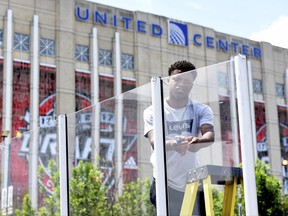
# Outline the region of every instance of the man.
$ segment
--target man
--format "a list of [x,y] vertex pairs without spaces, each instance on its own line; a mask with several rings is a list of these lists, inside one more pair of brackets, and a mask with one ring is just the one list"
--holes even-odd
[[[195,66],[191,63],[185,60],[175,62],[168,70],[169,78],[168,82],[169,86],[169,94],[167,98],[165,98],[164,105],[165,130],[166,142],[166,156],[168,184],[169,210],[169,215],[179,215],[181,209],[186,183],[188,171],[199,166],[196,153],[200,149],[211,145],[214,141],[213,113],[210,107],[190,99],[189,95],[197,75]],[[154,148],[153,115],[152,105],[144,111],[144,135],[148,138],[153,150]],[[156,201],[155,178],[151,186],[150,197],[151,202],[156,206]],[[197,197],[194,209],[193,215],[197,215],[202,214],[197,207],[199,200]],[[151,162],[155,169],[155,156],[153,151],[151,157]]]

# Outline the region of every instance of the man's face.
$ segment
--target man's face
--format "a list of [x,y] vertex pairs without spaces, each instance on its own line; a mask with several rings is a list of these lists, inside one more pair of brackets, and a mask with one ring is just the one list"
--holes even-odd
[[189,94],[193,86],[193,82],[194,82],[193,76],[191,72],[183,72],[182,74],[180,70],[174,70],[171,75],[170,80],[169,78],[170,90],[170,94],[171,94],[175,97],[180,99],[181,98],[185,97],[186,98]]

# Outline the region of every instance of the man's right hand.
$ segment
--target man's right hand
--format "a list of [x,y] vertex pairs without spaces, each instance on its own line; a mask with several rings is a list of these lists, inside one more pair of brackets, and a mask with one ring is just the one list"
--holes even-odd
[[185,156],[187,149],[188,151],[189,143],[184,137],[180,136],[174,136],[176,137],[172,140],[173,150],[174,150],[180,154],[181,156]]

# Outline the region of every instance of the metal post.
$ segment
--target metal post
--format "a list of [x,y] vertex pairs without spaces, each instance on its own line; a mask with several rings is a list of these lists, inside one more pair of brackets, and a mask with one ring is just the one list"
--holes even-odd
[[165,150],[164,145],[165,141],[165,137],[163,125],[164,120],[163,107],[162,83],[162,80],[159,78],[154,77],[151,79],[152,97],[153,116],[154,134],[158,134],[154,138],[154,149],[156,156],[156,177],[155,175],[156,181],[156,195],[157,215],[161,216],[163,215],[167,215],[168,211],[168,198],[166,190],[167,186],[167,178],[165,166],[166,163],[165,158]]
[[68,162],[68,142],[67,135],[68,137],[67,124],[67,116],[65,115],[60,115],[58,118],[58,137],[59,157],[59,163],[60,183],[60,215],[65,215],[69,216],[69,183],[68,175],[69,177],[68,171],[69,173]]
[[246,215],[258,215],[257,195],[256,188],[256,183],[255,174],[253,149],[254,145],[253,142],[254,140],[252,131],[254,126],[256,125],[252,125],[251,116],[251,106],[253,106],[249,97],[249,75],[252,75],[248,73],[247,68],[246,57],[241,55],[235,56],[235,69],[237,89],[238,103],[239,125],[240,131],[241,147],[243,168],[244,190],[244,194],[246,209]]
[[250,107],[251,111],[250,113],[251,117],[252,129],[253,147],[254,162],[256,160],[258,156],[257,147],[256,130],[255,113],[254,103],[253,96],[254,95],[253,88],[252,70],[251,63],[249,60],[247,63],[248,69],[248,80],[249,88],[250,102],[251,106]]
[[240,159],[239,158],[239,142],[238,132],[237,113],[236,102],[235,83],[235,78],[233,64],[231,64],[230,67],[230,102],[231,120],[232,129],[233,139],[233,154],[234,162],[233,164],[238,167]]

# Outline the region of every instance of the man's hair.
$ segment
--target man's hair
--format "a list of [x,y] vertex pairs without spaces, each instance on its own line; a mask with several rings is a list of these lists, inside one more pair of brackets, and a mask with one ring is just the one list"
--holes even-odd
[[171,75],[174,70],[181,70],[181,72],[185,72],[194,70],[196,71],[193,71],[194,80],[196,78],[197,74],[195,65],[188,61],[184,60],[181,61],[177,61],[169,67],[168,72],[169,76],[171,76]]

